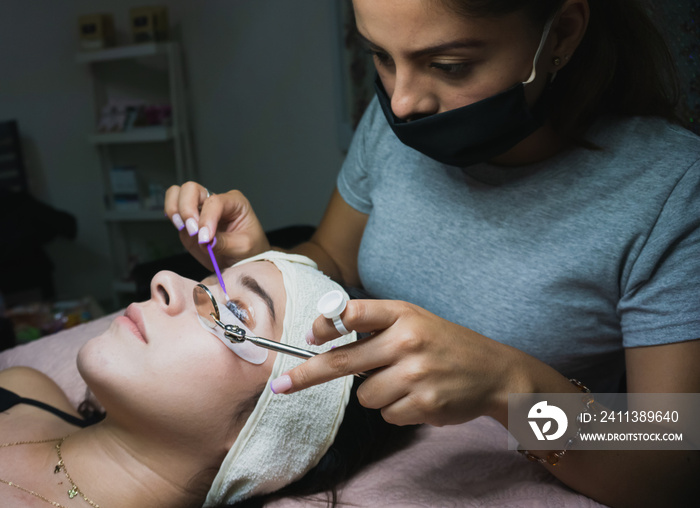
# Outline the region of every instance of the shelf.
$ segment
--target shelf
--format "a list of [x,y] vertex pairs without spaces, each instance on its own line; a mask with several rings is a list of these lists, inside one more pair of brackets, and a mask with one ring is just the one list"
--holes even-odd
[[118,132],[102,132],[97,130],[108,124],[98,121],[85,137],[98,154],[105,195],[105,206],[103,217],[110,241],[114,278],[110,281],[115,307],[122,306],[136,291],[136,285],[126,278],[134,262],[147,262],[167,251],[165,245],[169,242],[178,247],[177,236],[161,208],[149,210],[148,205],[155,204],[154,200],[132,203],[115,191],[111,170],[116,167],[131,166],[139,169],[139,185],[144,188],[149,184],[163,185],[167,182],[181,182],[195,179],[181,50],[178,42],[169,41],[115,47],[73,54],[77,71],[88,73],[92,86],[92,100],[95,107],[95,119],[101,118],[105,106],[120,100],[137,104],[169,104],[171,108],[171,120],[167,125],[137,126]]
[[76,63],[94,63],[113,60],[152,56],[164,54],[168,51],[169,43],[145,43],[122,46],[100,50],[80,52],[75,55],[75,59]]
[[147,210],[125,211],[109,210],[105,211],[104,217],[106,221],[114,222],[125,221],[159,221],[168,219],[161,208],[160,210]]
[[161,142],[170,140],[174,137],[172,128],[163,126],[154,126],[152,127],[141,127],[122,132],[106,133],[93,134],[88,138],[92,144],[108,144],[129,143],[152,142]]

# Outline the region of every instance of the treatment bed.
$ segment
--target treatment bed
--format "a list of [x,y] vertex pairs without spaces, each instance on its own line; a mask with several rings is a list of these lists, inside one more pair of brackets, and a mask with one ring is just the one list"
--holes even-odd
[[[553,506],[589,508],[603,506],[598,503],[573,491],[554,478],[541,465],[533,463],[507,447],[507,431],[491,418],[483,417],[464,424],[439,428],[422,426],[409,446],[367,467],[339,490],[340,503],[352,506],[365,507],[516,507],[546,507]],[[78,350],[84,342],[105,330],[116,313],[5,351],[0,354],[0,369],[16,366],[29,366],[44,372],[50,376],[62,387],[76,407],[86,397],[86,386],[78,374],[75,359]],[[284,499],[268,505],[276,508],[298,508],[304,506],[326,506],[325,495],[316,503]]]

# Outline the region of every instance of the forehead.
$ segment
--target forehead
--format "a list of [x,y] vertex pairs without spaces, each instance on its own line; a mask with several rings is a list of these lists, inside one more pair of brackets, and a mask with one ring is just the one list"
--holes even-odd
[[[236,282],[246,275],[267,281],[271,285],[270,290],[279,285],[283,288],[283,282],[281,273],[273,263],[268,261],[263,260],[243,264],[226,268],[221,272],[228,289],[228,284]],[[214,284],[218,282],[217,278],[215,274],[211,274],[201,281],[206,285]]]
[[494,43],[503,39],[513,40],[515,36],[520,37],[531,32],[532,28],[526,17],[517,12],[495,17],[467,17],[456,13],[438,0],[353,0],[357,27],[361,35],[381,46],[393,46],[409,53],[426,47],[443,44],[450,41],[468,38]]
[[[251,276],[265,280],[269,280],[270,284],[282,286],[283,290],[283,284],[282,275],[278,268],[270,261],[261,260],[247,263],[227,268],[223,271],[223,275],[228,278],[237,279],[245,275]],[[271,286],[269,289],[272,290]]]

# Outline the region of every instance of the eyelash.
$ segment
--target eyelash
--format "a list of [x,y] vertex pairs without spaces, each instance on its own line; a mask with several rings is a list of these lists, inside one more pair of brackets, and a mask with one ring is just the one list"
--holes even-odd
[[226,306],[231,312],[235,317],[245,324],[248,324],[249,317],[249,313],[238,304],[230,299],[226,304]]
[[381,66],[386,67],[390,65],[392,61],[391,57],[386,53],[370,49],[366,49],[365,51],[368,55],[372,56],[375,61]]
[[[430,63],[430,67],[440,71],[449,77],[460,77],[468,72],[472,64],[465,62],[450,64],[435,62]],[[366,53],[372,56],[377,64],[378,66],[387,67],[393,66],[393,61],[389,55],[383,52],[367,49]]]
[[443,72],[451,77],[459,76],[465,74],[469,71],[471,67],[469,63],[462,63],[448,64],[433,62],[430,66]]

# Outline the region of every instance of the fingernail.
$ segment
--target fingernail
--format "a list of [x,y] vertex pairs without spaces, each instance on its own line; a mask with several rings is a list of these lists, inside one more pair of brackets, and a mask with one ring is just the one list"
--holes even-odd
[[209,242],[210,240],[210,235],[209,228],[205,226],[206,227],[202,227],[199,231],[198,238],[198,243],[200,244],[204,244]]
[[283,375],[271,381],[270,386],[271,391],[276,394],[284,393],[289,390],[292,386],[292,381],[289,375]]
[[187,230],[190,236],[194,236],[198,231],[199,229],[197,221],[196,222],[194,218],[191,218],[187,219],[186,224]]
[[310,329],[306,334],[305,338],[308,345],[316,345],[316,341],[315,337],[313,333],[313,329]]
[[172,221],[175,227],[180,231],[185,227],[185,225],[180,215],[176,213],[172,217]]

